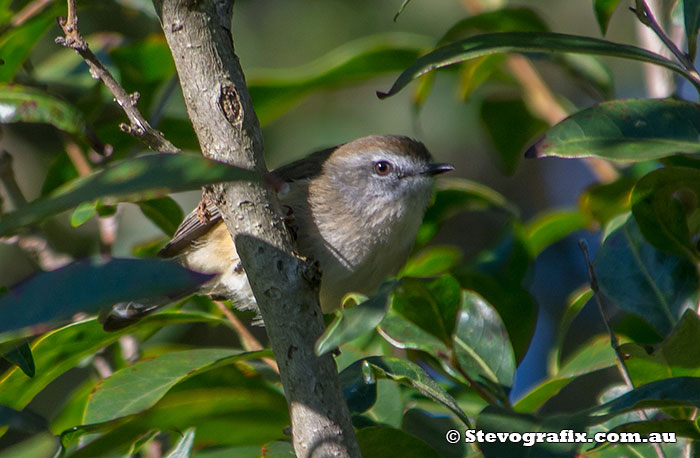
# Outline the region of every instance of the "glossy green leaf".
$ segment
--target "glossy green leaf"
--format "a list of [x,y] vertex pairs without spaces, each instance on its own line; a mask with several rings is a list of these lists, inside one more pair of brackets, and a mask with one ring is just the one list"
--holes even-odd
[[626,344],[621,347],[622,353],[626,355],[625,363],[636,387],[650,382],[667,378],[685,376],[700,377],[700,343],[697,338],[700,332],[700,317],[692,310],[687,310],[676,326],[666,339],[653,352],[637,344]]
[[358,360],[341,371],[339,375],[340,383],[349,409],[352,414],[365,412],[374,405],[377,399],[377,381],[368,363],[364,360]]
[[84,416],[84,423],[99,423],[134,414],[153,406],[176,384],[193,375],[241,360],[271,356],[269,351],[243,352],[239,350],[208,348],[165,353],[152,358],[143,360],[116,372],[97,387],[90,396]]
[[571,293],[567,299],[566,307],[558,323],[554,344],[551,349],[548,364],[549,373],[555,374],[560,371],[560,361],[561,353],[568,330],[576,317],[593,296],[593,292],[589,286],[584,286]]
[[700,261],[700,255],[691,237],[685,212],[682,192],[687,191],[695,195],[686,199],[691,202],[689,206],[696,206],[700,193],[700,169],[685,167],[668,167],[651,172],[639,180],[632,193],[632,212],[640,230],[648,242],[658,249],[685,257],[694,262]]
[[515,357],[505,328],[497,312],[480,295],[465,290],[462,294],[462,302],[453,339],[455,352],[460,367],[473,379],[478,380],[485,379],[508,387],[512,385],[515,372]]
[[650,324],[662,335],[667,335],[686,309],[697,305],[698,278],[694,265],[684,258],[658,251],[646,242],[633,218],[629,218],[625,223],[607,236],[593,263],[601,292],[618,307],[642,318]]
[[446,275],[430,281],[410,278],[404,278],[395,290],[391,306],[394,311],[435,337],[446,343],[450,342],[454,331],[457,314],[461,300],[461,291],[459,283],[452,276]]
[[380,34],[349,42],[314,61],[298,67],[289,69],[252,69],[247,72],[248,87],[260,122],[264,125],[271,122],[294,106],[307,94],[312,91],[337,87],[364,80],[384,74],[402,70],[433,44],[428,37],[403,34]]
[[490,96],[484,99],[481,104],[480,111],[481,119],[488,135],[496,150],[497,164],[502,172],[507,175],[514,174],[526,147],[535,137],[545,131],[549,125],[533,115],[521,97]]
[[181,439],[177,442],[175,446],[164,458],[189,458],[191,455],[192,448],[195,436],[195,428],[188,428],[184,433]]
[[369,357],[364,359],[373,367],[376,375],[380,376],[409,385],[421,393],[434,401],[443,405],[451,411],[467,426],[471,423],[465,413],[460,409],[453,397],[436,382],[419,366],[411,362],[397,358],[385,357]]
[[676,153],[700,153],[700,145],[697,141],[700,131],[700,106],[694,103],[669,99],[628,99],[609,101],[578,112],[550,128],[525,154],[529,157],[545,157],[552,156],[569,158],[596,157],[613,160],[633,162],[657,159]]
[[23,408],[42,390],[50,383],[64,373],[73,368],[81,361],[92,356],[99,350],[115,342],[124,334],[148,335],[166,325],[183,323],[202,322],[221,324],[221,320],[208,315],[182,312],[178,313],[160,313],[149,316],[128,328],[107,334],[95,318],[70,324],[64,327],[49,332],[36,339],[31,345],[36,368],[36,375],[30,379],[16,367],[5,372],[0,378],[0,404],[19,409]]
[[492,208],[504,211],[512,215],[518,215],[518,210],[505,197],[490,188],[470,180],[451,178],[446,178],[438,181],[436,194],[433,203],[428,207],[422,224],[419,229],[416,239],[416,246],[423,246],[434,236],[445,221],[452,216],[462,211],[484,210]]
[[363,457],[368,458],[384,458],[390,456],[399,456],[407,458],[439,458],[440,456],[435,450],[422,440],[401,430],[385,426],[376,426],[360,429],[357,433],[357,440]]
[[353,307],[336,312],[336,316],[331,324],[326,329],[316,342],[315,350],[318,355],[322,355],[337,348],[342,344],[354,339],[374,329],[382,320],[389,306],[391,293],[397,285],[397,281],[389,281],[381,285],[377,293],[365,301]]
[[585,215],[578,211],[566,210],[552,210],[540,215],[533,221],[529,222],[526,228],[527,233],[525,242],[530,256],[534,259],[549,246],[570,235],[576,231],[586,228],[588,221]]
[[24,342],[16,347],[7,351],[2,353],[1,356],[21,369],[23,373],[29,377],[33,377],[36,372],[35,365],[31,350],[28,343]]
[[11,29],[0,36],[0,58],[4,63],[0,68],[0,82],[4,83],[12,81],[22,65],[43,35],[55,24],[55,17],[61,12],[57,4],[52,7],[48,8],[19,27]]
[[579,207],[584,214],[599,223],[600,227],[604,227],[610,220],[616,216],[629,211],[631,191],[635,184],[635,179],[627,177],[623,177],[611,183],[601,184],[596,184],[588,188],[579,198]]
[[613,14],[619,5],[621,0],[594,0],[593,3],[595,15],[602,34],[605,35],[607,31],[610,20]]
[[83,202],[101,198],[107,204],[122,200],[139,200],[150,199],[173,192],[194,189],[198,189],[205,184],[237,180],[256,180],[259,174],[193,155],[181,154],[154,154],[118,162],[89,176],[77,179],[57,190],[49,197],[41,198],[26,205],[20,210],[5,214],[0,222],[0,234],[5,235],[13,232],[25,225],[36,223],[49,216],[71,208]]
[[75,107],[64,101],[41,90],[16,84],[0,84],[0,123],[10,123],[21,122],[50,124],[60,130],[73,134],[83,134],[85,127],[85,122],[82,115]]
[[403,71],[388,92],[378,92],[380,99],[397,93],[414,79],[432,70],[490,54],[515,52],[570,53],[577,53],[612,56],[637,60],[662,66],[687,77],[687,71],[680,65],[652,52],[636,47],[583,36],[551,33],[521,32],[508,32],[506,33],[494,33],[475,36],[441,47],[421,57]]
[[696,53],[697,49],[698,31],[700,27],[700,1],[696,0],[683,0],[683,8],[685,29],[687,38],[688,48],[688,55],[691,62],[695,60]]
[[78,205],[74,210],[71,215],[70,219],[70,223],[72,227],[78,227],[84,224],[92,218],[97,212],[96,208],[97,206],[97,201],[93,201],[91,202],[84,202]]
[[449,349],[445,343],[412,321],[401,315],[391,308],[377,328],[380,335],[388,342],[395,347],[403,349],[411,349],[420,350],[434,356],[441,354],[446,355],[449,353]]
[[579,350],[565,362],[557,373],[542,382],[530,391],[513,405],[514,409],[519,412],[534,412],[563,389],[567,385],[581,376],[587,374],[607,368],[612,367],[617,363],[615,353],[610,344],[609,336],[599,336],[581,346]]
[[427,277],[440,275],[446,273],[460,261],[462,257],[462,252],[458,247],[448,246],[433,245],[422,250],[410,258],[406,263],[398,275],[400,277]]
[[[102,308],[121,302],[136,301],[140,299],[163,297],[175,297],[194,290],[200,285],[210,279],[212,275],[202,274],[188,270],[176,263],[162,260],[113,259],[106,262],[99,260],[90,260],[78,261],[53,271],[40,273],[11,288],[9,292],[0,298],[0,313],[3,317],[0,327],[0,332],[12,331],[32,326],[38,331],[37,325],[50,321],[66,319],[79,312],[88,313],[95,313]],[[46,291],[51,291],[51,297],[46,297]]]
[[173,236],[184,216],[183,212],[178,203],[168,196],[162,198],[143,201],[138,203],[139,207],[145,216],[150,220],[166,234],[170,236]]

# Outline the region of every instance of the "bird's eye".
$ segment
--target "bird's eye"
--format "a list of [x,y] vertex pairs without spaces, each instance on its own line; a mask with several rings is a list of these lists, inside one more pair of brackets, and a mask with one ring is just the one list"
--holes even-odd
[[392,170],[392,165],[390,162],[381,160],[375,163],[374,167],[376,175],[384,176],[388,175]]

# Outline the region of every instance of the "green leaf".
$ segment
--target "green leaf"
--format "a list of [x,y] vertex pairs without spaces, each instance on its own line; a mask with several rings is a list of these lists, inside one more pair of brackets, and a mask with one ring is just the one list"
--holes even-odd
[[[175,297],[194,290],[200,285],[210,279],[211,275],[197,273],[188,270],[176,263],[160,260],[113,259],[105,262],[99,259],[78,261],[53,271],[39,273],[10,289],[8,293],[0,297],[0,314],[4,317],[0,324],[0,332],[16,330],[32,326],[34,331],[39,331],[38,324],[50,321],[66,319],[79,312],[94,313],[101,309],[119,302],[136,301],[142,299]],[[46,294],[47,290],[51,292],[50,298]]]
[[548,366],[549,372],[555,374],[559,372],[560,368],[560,359],[562,350],[567,333],[571,325],[578,314],[593,296],[593,290],[587,285],[572,292],[568,297],[566,307],[560,319],[557,327],[555,341],[550,352]]
[[438,180],[437,189],[433,203],[429,206],[424,217],[423,222],[419,229],[416,239],[416,246],[423,246],[434,236],[445,221],[461,211],[483,210],[492,208],[504,211],[513,216],[518,214],[518,209],[499,193],[490,188],[470,180],[450,178]]
[[93,201],[91,202],[84,202],[78,205],[75,209],[71,215],[70,219],[70,223],[72,227],[78,227],[84,224],[92,218],[96,213],[97,201]]
[[121,161],[89,176],[77,179],[54,192],[51,196],[33,201],[17,211],[5,214],[0,222],[0,235],[8,235],[23,226],[36,223],[49,216],[71,208],[83,202],[101,198],[104,203],[109,204],[121,200],[143,200],[150,199],[173,192],[199,188],[205,184],[237,180],[257,180],[260,176],[255,172],[244,170],[198,156],[183,154],[152,154],[133,159]]
[[31,349],[26,341],[18,346],[8,351],[1,353],[3,358],[19,367],[26,376],[33,377],[36,373],[34,360],[32,356]]
[[530,256],[534,259],[549,246],[571,234],[576,231],[586,228],[588,221],[585,215],[578,211],[566,210],[552,210],[538,216],[536,219],[528,223],[526,229],[527,233],[525,243]]
[[686,310],[682,318],[666,339],[652,352],[637,344],[626,344],[621,346],[620,351],[626,355],[625,363],[636,387],[650,382],[667,378],[685,376],[700,377],[700,343],[697,338],[700,332],[700,317],[692,310]]
[[178,203],[168,196],[162,198],[142,201],[138,203],[139,207],[145,216],[150,220],[166,234],[172,237],[177,229],[184,216],[181,208]]
[[31,438],[7,448],[3,449],[3,458],[24,458],[51,457],[56,456],[59,447],[57,438],[54,435],[47,433],[32,436]]
[[533,412],[558,393],[567,385],[581,376],[607,368],[612,367],[616,364],[616,355],[610,344],[609,335],[597,337],[581,346],[579,350],[565,362],[557,373],[542,382],[530,391],[513,405],[516,412]]
[[[83,116],[75,107],[64,101],[41,90],[16,84],[0,84],[0,123],[26,122],[31,123],[43,123],[50,124],[60,130],[73,134],[80,135],[85,131],[85,122]],[[0,66],[1,73],[4,66]]]
[[597,21],[599,25],[602,34],[605,35],[607,31],[610,20],[613,14],[619,5],[621,0],[594,0],[594,9]]
[[339,377],[340,383],[349,409],[351,413],[361,413],[366,411],[373,406],[377,399],[377,381],[368,364],[363,358],[351,364],[340,372]]
[[634,219],[629,218],[626,223],[619,227],[606,238],[593,263],[601,292],[622,309],[639,316],[649,323],[662,335],[667,335],[686,309],[697,305],[698,278],[694,265],[686,259],[658,251],[645,241]]
[[422,250],[410,258],[406,263],[398,275],[400,277],[427,277],[440,275],[446,273],[460,261],[462,257],[462,253],[459,248],[451,246],[445,246],[433,245]]
[[427,332],[445,343],[450,343],[454,331],[457,314],[460,304],[461,289],[459,283],[452,277],[447,274],[434,280],[429,281],[409,278],[404,278],[394,292],[394,296],[391,305],[393,310]]
[[396,94],[414,79],[432,70],[490,54],[516,52],[539,52],[546,53],[563,52],[613,56],[642,61],[662,66],[674,71],[690,79],[682,66],[655,53],[636,47],[583,36],[551,33],[521,32],[509,32],[478,35],[438,48],[417,60],[403,71],[388,92],[378,92],[378,97],[383,98]]
[[[533,116],[521,97],[490,96],[484,99],[481,104],[480,111],[481,119],[492,142],[497,152],[497,164],[502,172],[507,175],[512,175],[517,168],[519,161],[526,146],[532,141],[535,136],[545,131],[549,124]],[[517,125],[517,129],[512,128]]]
[[549,28],[543,19],[531,9],[522,7],[508,7],[495,10],[489,11],[469,16],[461,20],[451,27],[437,43],[441,45],[462,39],[477,32],[548,32]]
[[357,438],[363,458],[382,458],[390,456],[399,456],[407,458],[439,458],[440,456],[435,450],[422,440],[401,430],[385,426],[376,426],[360,429],[357,433]]
[[698,31],[700,24],[700,1],[696,0],[683,0],[683,8],[685,28],[688,46],[688,57],[692,63],[695,59],[697,49]]
[[467,416],[459,407],[453,397],[436,382],[419,366],[411,362],[397,358],[385,357],[369,357],[364,359],[371,365],[377,376],[381,376],[410,386],[429,398],[445,406],[457,416],[465,425],[469,426],[470,422]]
[[391,293],[399,282],[389,281],[382,284],[376,294],[363,302],[348,309],[335,311],[336,316],[316,342],[315,351],[320,356],[374,329],[382,320],[386,313],[389,306]]
[[696,206],[700,193],[700,169],[685,167],[668,167],[651,172],[639,180],[632,193],[632,212],[641,232],[647,241],[660,250],[686,257],[693,262],[700,262],[700,256],[691,237],[685,211],[682,192],[689,191],[695,195],[686,200],[691,200],[690,206]]
[[221,324],[226,322],[212,316],[195,313],[182,313],[162,312],[147,317],[126,329],[106,334],[96,319],[72,323],[62,328],[46,333],[34,341],[31,346],[36,368],[36,375],[30,379],[16,367],[10,369],[0,376],[0,404],[19,409],[23,408],[42,390],[51,382],[84,360],[93,356],[98,350],[115,342],[124,334],[149,335],[166,325],[199,322]]
[[22,65],[43,35],[55,24],[55,18],[61,11],[57,4],[52,7],[48,8],[23,24],[0,35],[0,58],[5,62],[0,67],[0,82],[8,82],[12,81]]
[[247,72],[248,87],[254,104],[255,110],[262,125],[268,124],[297,104],[308,92],[342,86],[403,69],[431,46],[431,40],[426,37],[404,34],[380,34],[349,42],[316,60],[299,67],[287,69],[252,69]]
[[240,360],[270,356],[270,351],[243,352],[239,350],[208,348],[165,353],[152,358],[146,359],[118,371],[101,383],[90,396],[84,418],[84,423],[101,423],[138,413],[155,405],[173,386],[191,376]]
[[628,177],[622,177],[612,183],[600,184],[596,184],[588,188],[579,198],[579,207],[584,214],[589,218],[598,222],[601,228],[606,226],[611,219],[618,215],[629,212],[631,191],[635,184],[635,180]]
[[510,387],[512,385],[515,372],[515,357],[505,328],[498,314],[480,295],[465,290],[462,294],[462,302],[453,339],[455,352],[458,361],[462,369],[473,379],[485,379],[495,383]]
[[697,141],[700,131],[700,106],[694,103],[668,99],[629,99],[609,101],[578,112],[555,125],[525,153],[527,157],[545,157],[552,156],[569,158],[596,157],[612,160],[635,162],[661,158],[674,153],[700,153],[700,145]]
[[449,349],[445,343],[422,328],[420,326],[401,315],[393,309],[390,309],[376,330],[388,342],[395,347],[403,349],[411,349],[420,350],[434,356],[449,354]]
[[0,427],[7,426],[11,429],[33,433],[41,432],[47,430],[48,426],[46,419],[28,410],[20,411],[1,405],[0,406]]

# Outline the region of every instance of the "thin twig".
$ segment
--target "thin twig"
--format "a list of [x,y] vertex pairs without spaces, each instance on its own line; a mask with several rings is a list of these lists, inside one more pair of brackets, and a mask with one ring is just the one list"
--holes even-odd
[[[606,329],[609,335],[611,346],[615,352],[618,368],[626,385],[629,390],[633,390],[634,386],[628,369],[624,361],[624,357],[620,349],[619,340],[610,325],[610,321],[604,308],[603,299],[595,272],[589,255],[587,243],[583,240],[579,240],[579,245],[584,257],[592,290],[600,313]],[[652,444],[657,454],[660,458],[664,458],[665,454],[659,444]],[[646,421],[650,419],[644,410],[638,410],[637,414],[641,420]]]
[[[213,301],[216,305],[231,323],[235,331],[238,335],[242,346],[246,351],[258,351],[263,349],[263,347],[258,340],[254,337],[237,317],[231,312],[227,306],[220,301]],[[275,372],[279,374],[279,369],[276,362],[271,358],[262,358],[263,361],[272,368]]]
[[178,152],[177,148],[171,143],[156,129],[152,128],[136,107],[139,96],[138,92],[128,94],[120,85],[89,48],[88,44],[79,33],[75,0],[67,0],[67,18],[59,17],[58,22],[66,35],[55,39],[56,43],[75,50],[88,64],[90,73],[95,78],[101,80],[114,96],[116,101],[128,117],[130,124],[123,123],[119,126],[121,130],[134,136],[151,148],[160,152]]
[[636,14],[639,20],[653,31],[687,71],[687,75],[692,81],[696,87],[700,92],[700,76],[691,59],[683,52],[675,44],[664,31],[659,24],[645,0],[636,0],[636,8],[629,9]]
[[27,5],[16,14],[13,17],[10,22],[11,27],[18,27],[37,15],[44,10],[46,6],[47,6],[55,0],[35,0]]

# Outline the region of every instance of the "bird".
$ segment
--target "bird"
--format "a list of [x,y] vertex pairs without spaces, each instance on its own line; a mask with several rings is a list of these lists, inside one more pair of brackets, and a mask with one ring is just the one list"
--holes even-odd
[[[387,277],[395,275],[406,261],[412,249],[417,232],[432,197],[434,177],[455,169],[451,164],[433,162],[431,155],[423,143],[409,137],[394,135],[371,135],[316,152],[271,172],[272,181],[283,185],[275,187],[282,208],[286,208],[285,219],[295,237],[299,254],[318,262],[321,273],[319,300],[323,313],[329,313],[341,307],[343,297],[349,292],[371,295]],[[160,250],[159,256],[176,260],[188,269],[216,275],[197,292],[215,297],[230,298],[238,309],[258,311],[254,296],[228,230],[216,205],[205,198],[182,222],[169,242]],[[117,330],[139,320],[143,316],[162,306],[163,297],[148,302],[119,304],[102,319],[105,330]]]

